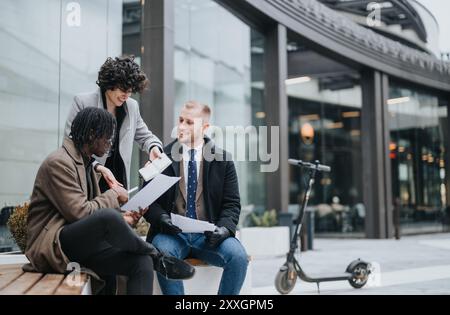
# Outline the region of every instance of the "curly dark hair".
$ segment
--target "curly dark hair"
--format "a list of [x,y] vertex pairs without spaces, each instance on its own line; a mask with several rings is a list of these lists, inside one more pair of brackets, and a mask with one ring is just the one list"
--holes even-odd
[[104,137],[109,138],[113,136],[116,125],[116,120],[113,115],[104,109],[93,107],[87,107],[78,113],[72,123],[70,135],[76,147],[80,150],[84,144],[93,144],[96,139],[100,139]]
[[101,67],[98,76],[97,84],[101,89],[102,91],[111,90],[118,88],[124,91],[132,90],[133,93],[142,93],[147,86],[149,82],[145,73],[141,71],[139,65],[134,61],[135,57],[131,55],[132,56],[125,56],[113,58],[109,57]]

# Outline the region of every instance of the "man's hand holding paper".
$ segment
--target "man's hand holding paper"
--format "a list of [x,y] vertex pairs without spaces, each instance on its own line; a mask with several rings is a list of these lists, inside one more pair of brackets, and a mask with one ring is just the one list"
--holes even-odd
[[204,221],[197,220],[193,219],[183,216],[172,213],[171,214],[172,223],[176,226],[181,229],[183,233],[203,233],[207,231],[214,231],[216,227],[214,224]]

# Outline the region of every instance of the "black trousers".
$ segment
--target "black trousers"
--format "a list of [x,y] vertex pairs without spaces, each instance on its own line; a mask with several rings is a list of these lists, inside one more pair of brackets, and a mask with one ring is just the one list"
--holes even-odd
[[94,271],[101,277],[109,278],[116,275],[123,275],[128,277],[127,288],[127,294],[136,295],[152,294],[153,290],[153,262],[151,257],[147,254],[142,254],[148,246],[146,242],[139,238],[126,222],[118,211],[113,209],[101,209],[96,211],[91,215],[71,224],[66,225],[60,233],[60,241],[62,249],[71,262],[75,262]]

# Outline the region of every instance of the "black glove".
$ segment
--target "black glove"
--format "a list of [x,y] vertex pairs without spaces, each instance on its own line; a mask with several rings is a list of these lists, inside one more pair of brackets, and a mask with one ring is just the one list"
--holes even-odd
[[160,217],[160,229],[161,233],[166,234],[172,235],[176,235],[182,232],[182,230],[178,227],[173,224],[169,215],[164,213]]
[[218,246],[226,239],[230,236],[230,231],[225,227],[216,227],[215,231],[214,232],[208,231],[205,232],[206,239],[205,241],[208,246],[212,248],[216,248]]

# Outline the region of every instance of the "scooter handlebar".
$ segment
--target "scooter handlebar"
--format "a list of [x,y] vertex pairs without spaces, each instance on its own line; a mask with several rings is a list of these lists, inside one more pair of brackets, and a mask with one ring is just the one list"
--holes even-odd
[[326,165],[319,164],[319,161],[314,162],[316,163],[305,162],[301,160],[291,159],[290,160],[289,158],[288,163],[292,165],[313,169],[314,169],[318,171],[325,172],[329,172],[331,171],[331,167]]

